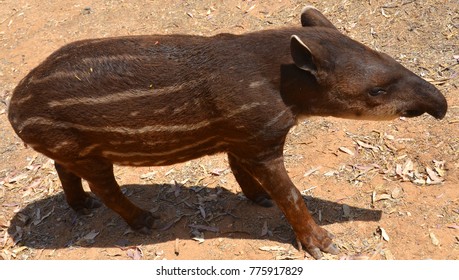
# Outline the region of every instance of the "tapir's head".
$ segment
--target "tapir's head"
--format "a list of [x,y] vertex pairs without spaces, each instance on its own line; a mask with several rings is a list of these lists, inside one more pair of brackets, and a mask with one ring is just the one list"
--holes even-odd
[[309,77],[313,76],[317,85],[314,93],[308,92],[308,99],[303,99],[306,104],[301,105],[304,114],[361,119],[380,120],[396,118],[400,116],[413,117],[427,113],[438,119],[444,118],[447,110],[447,103],[444,96],[435,87],[404,67],[387,55],[373,50],[353,40],[342,34],[318,11],[310,6],[303,10],[301,17],[304,33],[291,36],[291,54],[298,71]]

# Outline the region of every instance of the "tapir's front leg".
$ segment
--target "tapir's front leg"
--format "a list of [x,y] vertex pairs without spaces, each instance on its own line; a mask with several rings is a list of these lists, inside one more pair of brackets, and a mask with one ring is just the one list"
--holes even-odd
[[295,232],[297,237],[305,248],[314,258],[319,259],[322,257],[321,251],[333,254],[338,254],[339,250],[332,241],[333,236],[324,229],[318,226],[313,219],[306,206],[302,198],[301,194],[290,179],[285,168],[282,155],[277,157],[263,160],[262,161],[237,157],[239,164],[245,168],[256,179],[275,202],[282,211]]

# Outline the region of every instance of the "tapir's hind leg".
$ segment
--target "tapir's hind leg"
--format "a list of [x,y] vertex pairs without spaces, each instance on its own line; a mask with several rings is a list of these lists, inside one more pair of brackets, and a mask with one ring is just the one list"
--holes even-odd
[[230,154],[228,154],[229,163],[233,173],[244,194],[247,198],[261,206],[266,207],[272,207],[273,203],[270,198],[270,197],[255,178],[243,168],[236,157]]
[[[155,221],[158,217],[153,216],[151,213],[136,206],[122,193],[114,177],[112,163],[106,161],[102,159],[87,159],[75,161],[68,168],[73,174],[88,181],[89,186],[91,190],[106,206],[120,215],[133,229],[143,233],[150,233],[154,225]],[[63,187],[67,197],[78,200],[82,199],[82,189],[76,188],[69,190],[69,187]],[[64,176],[66,180],[75,179],[68,176]]]
[[68,170],[62,165],[56,162],[55,163],[55,167],[62,185],[67,202],[71,208],[78,212],[83,213],[87,213],[89,209],[100,207],[101,203],[97,200],[86,193],[83,188],[81,178],[77,176],[73,173]]

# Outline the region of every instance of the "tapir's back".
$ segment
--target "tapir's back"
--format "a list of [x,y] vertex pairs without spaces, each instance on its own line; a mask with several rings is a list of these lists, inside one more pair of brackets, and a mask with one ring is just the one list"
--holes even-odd
[[[117,115],[131,113],[148,107],[150,111],[165,110],[166,103],[161,102],[161,96],[165,96],[180,99],[180,94],[184,88],[191,88],[202,80],[206,73],[196,74],[206,70],[190,60],[187,56],[193,56],[199,62],[198,54],[193,53],[192,46],[204,44],[195,41],[207,39],[188,36],[174,36],[171,43],[171,37],[143,36],[80,41],[70,44],[55,52],[29,74],[16,88],[11,101],[11,112],[12,120],[23,120],[21,111],[30,116],[53,117],[60,120],[64,120],[68,117],[68,110],[83,110],[80,117],[84,118],[89,116],[91,112],[106,116],[115,109]],[[147,104],[151,97],[155,98],[157,104]],[[182,98],[191,98],[192,91]],[[96,125],[95,120],[91,119],[91,124]],[[122,113],[122,108],[130,110]]]
[[[9,110],[9,118],[18,135],[33,148],[55,159],[64,154],[70,159],[93,155],[102,156],[121,164],[151,165],[172,163],[226,150],[234,135],[238,139],[248,138],[255,127],[240,124],[240,119],[252,118],[253,114],[262,111],[270,118],[275,109],[274,103],[284,106],[279,95],[266,98],[267,91],[263,90],[258,94],[260,87],[270,87],[271,80],[258,73],[260,66],[258,62],[251,60],[249,49],[237,42],[240,37],[233,35],[220,35],[213,37],[175,35],[171,36],[141,36],[79,41],[65,46],[54,53],[24,78],[14,91]],[[130,159],[125,155],[135,150]]]

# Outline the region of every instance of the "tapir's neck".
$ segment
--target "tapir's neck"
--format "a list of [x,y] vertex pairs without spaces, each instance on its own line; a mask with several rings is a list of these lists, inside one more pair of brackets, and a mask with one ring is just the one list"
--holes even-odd
[[282,98],[286,105],[290,107],[295,117],[305,116],[320,115],[321,107],[321,103],[323,103],[323,96],[322,91],[315,77],[311,74],[300,69],[293,64],[282,65],[280,70],[281,74],[280,91]]

